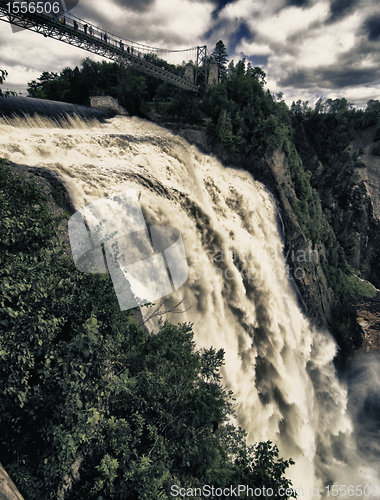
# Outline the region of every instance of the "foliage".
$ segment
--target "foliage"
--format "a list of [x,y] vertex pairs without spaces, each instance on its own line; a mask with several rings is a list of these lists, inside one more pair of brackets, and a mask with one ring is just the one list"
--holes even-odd
[[[3,464],[26,500],[41,500],[60,497],[66,484],[70,500],[109,498],[138,499],[169,498],[172,485],[187,486],[218,482],[218,486],[238,485],[242,479],[252,486],[271,485],[278,487],[291,484],[283,475],[292,462],[279,459],[277,448],[270,443],[261,443],[255,447],[247,446],[244,431],[229,424],[233,411],[233,396],[221,385],[219,369],[223,363],[223,350],[195,350],[191,325],[160,324],[158,332],[151,335],[138,325],[132,310],[121,313],[108,275],[82,274],[75,269],[68,249],[57,236],[64,221],[51,215],[47,207],[45,195],[39,187],[4,167],[0,167],[0,271],[2,286],[0,305],[0,440]],[[80,470],[75,480],[74,467]]]
[[376,288],[371,284],[361,279],[354,275],[352,275],[347,278],[348,284],[348,292],[351,297],[362,299],[363,298],[374,298],[377,293]]
[[228,56],[226,47],[222,40],[219,40],[216,44],[215,49],[211,56],[213,60],[217,63],[218,67],[218,81],[220,81],[226,76],[227,72],[227,56]]
[[235,64],[230,62],[227,75],[221,82],[205,95],[202,104],[202,110],[209,117],[206,123],[209,135],[217,142],[221,143],[234,154],[242,155],[251,153],[257,157],[262,157],[265,152],[281,147],[289,132],[286,116],[281,104],[277,105],[270,94],[264,92],[261,84],[266,74],[259,68],[246,67],[245,59]]
[[39,78],[28,83],[28,91],[30,96],[35,97],[78,104],[89,104],[89,95],[103,92],[114,97],[117,97],[119,81],[123,71],[121,67],[115,63],[101,62],[96,62],[86,58],[82,63],[81,69],[75,66],[74,70],[68,67],[63,69],[60,74],[44,71]]
[[121,77],[118,85],[117,92],[119,99],[119,103],[126,108],[131,115],[143,115],[143,107],[148,95],[147,86],[145,77],[132,70],[128,74]]
[[[319,161],[303,152],[303,162],[309,174],[311,186],[318,191],[324,213],[328,222],[332,227],[337,240],[343,249],[347,261],[352,262],[359,248],[358,228],[365,209],[363,203],[364,193],[362,184],[358,183],[359,177],[356,170],[364,165],[359,159],[359,153],[353,152],[351,156],[347,148],[354,137],[357,121],[356,113],[345,99],[336,99],[335,101],[329,100],[325,103],[317,102],[314,113],[308,108],[306,112],[307,119],[303,120],[298,116],[296,120],[296,144],[302,149],[302,145],[297,142],[297,136],[302,137],[301,123],[316,152]],[[292,111],[299,115],[299,108]]]
[[[15,92],[11,91],[5,91],[3,92],[0,88],[0,97],[16,96],[17,95]],[[8,74],[8,73],[6,70],[0,69],[0,85],[4,83],[5,79]]]
[[[144,116],[148,110],[146,102],[154,100],[155,96],[162,97],[162,82],[153,76],[142,75],[132,66],[121,66],[116,63],[104,62],[96,62],[87,57],[82,63],[81,68],[75,67],[74,70],[68,67],[63,69],[60,74],[44,71],[39,78],[28,83],[28,94],[33,97],[73,103],[78,104],[89,105],[91,95],[102,94],[109,95],[119,100],[120,104],[124,106],[131,115]],[[172,65],[152,54],[148,54],[143,57],[151,63],[167,69],[172,73],[182,76],[184,69],[180,66]],[[166,94],[171,98],[175,92],[173,85],[165,83]]]

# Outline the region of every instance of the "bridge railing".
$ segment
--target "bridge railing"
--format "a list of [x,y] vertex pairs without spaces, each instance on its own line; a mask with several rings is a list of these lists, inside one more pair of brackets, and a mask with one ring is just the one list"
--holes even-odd
[[[169,80],[173,83],[189,90],[197,91],[197,86],[180,76],[171,73],[157,65],[151,60],[145,60],[146,54],[156,54],[160,50],[150,46],[131,41],[108,32],[63,10],[60,3],[52,0],[52,4],[58,5],[59,9],[53,9],[36,12],[35,5],[45,3],[32,0],[17,1],[13,0],[0,0],[0,19],[6,17],[7,21],[21,27],[39,32],[43,34],[77,46],[112,59],[122,57],[138,67],[142,71],[161,78]],[[23,5],[23,12],[21,12],[21,5]],[[67,37],[61,37],[63,33]],[[95,45],[97,49],[93,50]]]
[[80,34],[90,40],[95,40],[106,43],[107,45],[127,52],[138,57],[142,57],[149,52],[146,47],[144,51],[143,45],[140,49],[138,44],[112,34],[104,30],[100,30],[99,27],[83,21],[83,20],[66,12],[61,12],[54,20],[76,33]]
[[[49,8],[49,12],[44,8],[41,13],[34,10],[37,4],[51,5],[51,4],[34,0],[0,0],[0,6],[5,6],[10,17],[22,17],[26,19],[30,19],[60,23],[61,29],[67,28],[77,33],[99,41],[103,41],[113,47],[123,49],[142,58],[144,54],[155,53],[156,49],[152,47],[119,37],[77,17],[62,9],[60,2],[56,2],[52,1],[52,4],[59,4],[59,11],[54,13],[53,8]],[[23,10],[20,8],[23,3],[25,6]],[[30,6],[34,6],[33,10]]]

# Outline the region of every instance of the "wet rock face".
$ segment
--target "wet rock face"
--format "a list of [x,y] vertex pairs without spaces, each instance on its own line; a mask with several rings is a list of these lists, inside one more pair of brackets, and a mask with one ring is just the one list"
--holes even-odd
[[373,298],[356,302],[353,307],[355,318],[354,326],[355,330],[355,336],[357,340],[357,346],[353,353],[353,357],[360,357],[365,354],[372,353],[380,354],[380,292]]
[[365,129],[357,130],[355,134],[355,138],[351,145],[352,152],[361,150],[364,152],[360,155],[360,159],[365,164],[365,168],[357,170],[366,187],[369,198],[370,198],[373,210],[373,217],[380,223],[380,156],[374,155],[372,153],[373,143],[375,135],[375,127],[372,126]]

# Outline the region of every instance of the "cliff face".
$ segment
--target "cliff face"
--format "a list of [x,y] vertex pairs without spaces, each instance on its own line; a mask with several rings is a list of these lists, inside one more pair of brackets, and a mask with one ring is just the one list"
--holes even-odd
[[[348,222],[339,236],[341,240],[347,238],[353,233],[357,236],[358,241],[357,250],[352,256],[348,263],[364,275],[367,281],[376,287],[380,289],[380,278],[378,258],[380,245],[380,157],[372,155],[373,142],[375,134],[375,127],[371,126],[364,129],[355,130],[355,135],[346,151],[352,158],[355,154],[359,155],[361,166],[355,169],[355,184],[347,190],[347,211],[351,209],[355,201],[359,199],[361,204],[361,210],[356,212],[355,217]],[[380,352],[380,291],[375,297],[363,299],[349,299],[350,321],[350,339],[345,341],[350,356],[355,357],[370,352]],[[295,141],[298,152],[306,165],[312,170],[312,165],[319,165],[318,170],[323,170],[319,178],[323,179],[324,175],[328,174],[328,168],[321,168],[321,164],[324,160],[322,152],[318,150],[318,144],[314,144],[314,137],[305,131],[305,127],[301,126],[297,129]],[[320,192],[321,197],[329,195],[325,192]]]
[[[375,127],[371,126],[365,129],[357,130],[350,147],[352,151],[361,151],[360,159],[366,166],[357,170],[363,188],[363,198],[367,200],[367,207],[364,215],[366,224],[362,224],[360,228],[361,239],[360,254],[358,258],[359,264],[363,263],[365,255],[379,248],[380,242],[380,157],[372,154],[373,143],[375,134]],[[368,352],[380,353],[380,290],[375,298],[353,302],[353,328],[361,340],[360,348],[355,351],[354,355],[359,356]],[[375,286],[380,287],[378,274],[376,269],[371,269],[369,279]]]
[[[289,201],[296,196],[290,174],[287,158],[281,148],[266,156],[259,162],[232,155],[221,146],[211,146],[203,132],[188,129],[178,132],[181,136],[209,154],[214,154],[226,165],[234,165],[242,167],[251,172],[254,178],[262,182],[274,196],[277,202],[281,216],[279,227],[283,232],[285,246],[284,253],[288,266],[290,278],[298,295],[302,307],[316,325],[331,329],[334,301],[334,294],[328,283],[320,262],[326,255],[324,246],[320,244],[314,247],[303,231]],[[371,256],[376,248],[380,248],[380,157],[374,157],[371,153],[374,131],[373,127],[368,130],[359,130],[350,148],[352,152],[363,148],[364,154],[359,158],[366,166],[358,169],[359,179],[355,188],[355,196],[360,196],[363,202],[363,209],[356,223],[356,230],[359,236],[360,243],[356,254],[349,263],[357,268],[367,265],[367,273],[374,278],[368,280],[379,288],[376,269],[371,270]],[[349,335],[344,339],[338,339],[343,358],[352,358],[368,352],[380,352],[380,293],[373,299],[351,300],[349,307],[351,317]],[[296,144],[301,158],[313,163],[319,163],[318,156],[304,129],[300,129]]]
[[365,129],[357,130],[354,139],[351,144],[352,151],[358,151],[362,148],[363,152],[360,156],[360,158],[364,163],[366,168],[358,169],[359,175],[367,190],[367,194],[371,201],[373,213],[372,212],[373,218],[380,222],[380,156],[373,155],[372,152],[373,143],[375,135],[375,127],[372,126]]
[[[286,156],[282,150],[276,150],[262,160],[261,165],[252,172],[254,176],[261,177],[278,201],[284,225],[285,258],[289,267],[289,277],[302,298],[302,303],[308,316],[319,326],[328,328],[334,299],[332,291],[328,286],[321,264],[321,258],[325,253],[324,245],[313,246],[312,242],[306,237],[290,204],[289,199],[296,196],[290,175],[288,162]],[[266,171],[270,174],[266,180],[261,173]]]
[[361,339],[360,346],[354,351],[353,356],[357,357],[367,353],[376,353],[380,354],[380,293],[379,291],[374,299],[368,299],[357,302],[353,304],[353,316],[352,327],[356,334]]

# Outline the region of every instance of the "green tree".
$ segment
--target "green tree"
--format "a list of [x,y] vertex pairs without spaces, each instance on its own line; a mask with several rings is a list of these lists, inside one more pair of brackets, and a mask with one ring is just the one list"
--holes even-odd
[[222,144],[228,148],[231,148],[233,144],[233,129],[231,117],[229,112],[225,108],[220,115],[217,125],[216,130],[219,139]]
[[220,82],[226,75],[227,73],[227,66],[228,56],[226,47],[222,40],[219,40],[216,44],[215,49],[212,55],[213,60],[217,63],[218,67],[218,78]]
[[35,97],[49,99],[49,89],[50,83],[59,79],[59,74],[47,71],[44,71],[39,78],[28,83],[28,92],[31,97]]
[[265,81],[266,75],[266,74],[262,69],[262,68],[256,66],[254,67],[253,68],[250,62],[248,62],[247,69],[247,71],[259,81],[262,86],[264,86],[266,83],[266,79]]
[[[16,96],[17,95],[15,92],[11,91],[5,91],[3,92],[0,88],[0,97]],[[0,85],[4,83],[6,76],[8,76],[8,72],[5,70],[0,69]]]
[[117,90],[117,96],[120,104],[126,108],[131,115],[135,115],[142,116],[144,111],[143,106],[148,96],[146,80],[145,76],[140,75],[132,68],[128,68],[125,75],[120,80]]

